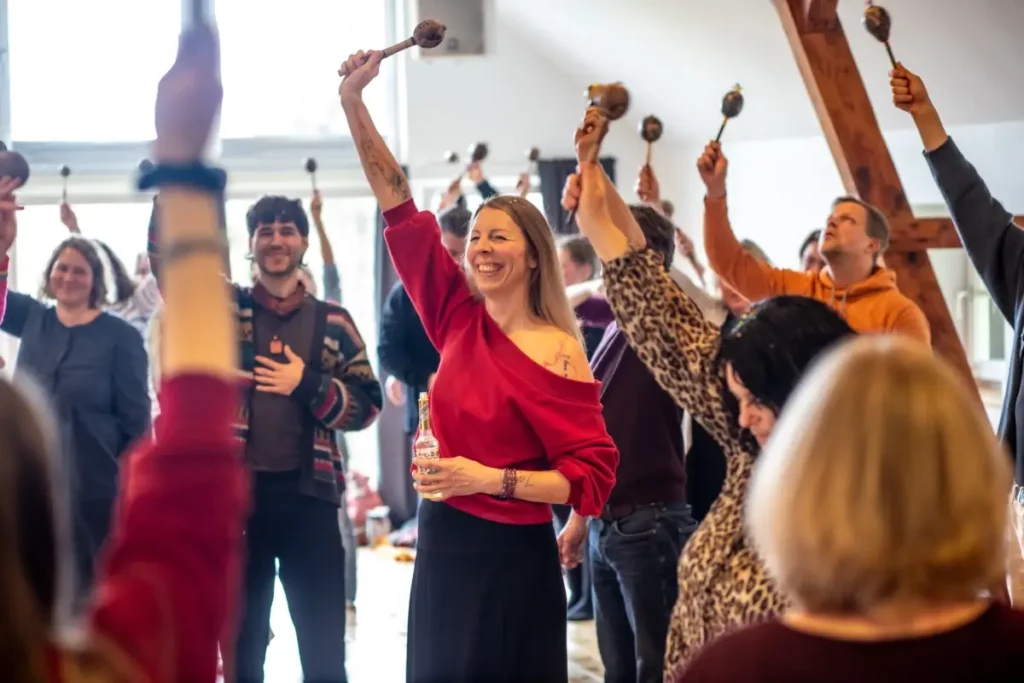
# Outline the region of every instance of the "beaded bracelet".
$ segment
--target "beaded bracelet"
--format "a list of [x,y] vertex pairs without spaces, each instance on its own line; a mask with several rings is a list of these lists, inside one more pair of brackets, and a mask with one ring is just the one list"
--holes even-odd
[[499,493],[499,498],[504,499],[508,499],[513,497],[515,490],[517,481],[516,470],[511,468],[507,468],[502,471],[502,476],[501,487]]

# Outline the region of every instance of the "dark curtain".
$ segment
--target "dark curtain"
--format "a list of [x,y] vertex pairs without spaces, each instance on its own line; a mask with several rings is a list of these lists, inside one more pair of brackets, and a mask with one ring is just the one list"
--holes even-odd
[[[417,507],[417,495],[412,486],[410,471],[411,457],[410,442],[405,432],[403,408],[395,407],[385,398],[384,409],[377,421],[379,441],[379,482],[378,491],[385,505],[391,508],[392,522],[415,518]],[[382,214],[378,209],[375,263],[376,278],[375,303],[378,312],[382,309],[385,300],[398,278],[388,253],[383,235],[385,224]],[[378,377],[382,384],[386,380],[382,369],[378,367]],[[403,167],[403,171],[408,178],[408,168]]]
[[[567,178],[576,171],[578,161],[574,158],[561,158],[559,159],[542,159],[538,161],[538,168],[544,211],[548,221],[556,235],[578,234],[579,230],[574,221],[571,225],[565,225],[568,214],[561,206],[562,195]],[[616,182],[616,160],[612,158],[601,158],[600,162],[612,182]]]

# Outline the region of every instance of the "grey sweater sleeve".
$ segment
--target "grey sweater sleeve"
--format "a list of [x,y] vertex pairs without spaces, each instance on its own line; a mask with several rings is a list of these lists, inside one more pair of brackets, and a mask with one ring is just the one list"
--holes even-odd
[[1024,275],[1024,231],[1013,222],[1013,217],[992,195],[972,164],[966,160],[951,137],[940,147],[924,155],[944,199],[967,253],[1006,320],[1012,325]]

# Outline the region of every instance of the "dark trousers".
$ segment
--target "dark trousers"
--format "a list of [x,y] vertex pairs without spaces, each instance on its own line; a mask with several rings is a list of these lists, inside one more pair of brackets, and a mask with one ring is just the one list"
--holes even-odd
[[595,519],[589,525],[589,547],[595,603],[595,615],[599,649],[604,666],[606,683],[652,683],[662,681],[667,632],[672,610],[678,594],[677,564],[682,548],[696,528],[687,503],[642,506],[630,514],[614,521]]
[[269,639],[269,619],[275,585],[275,561],[279,562],[279,573],[296,633],[304,680],[320,683],[346,683],[345,644],[346,610],[344,573],[345,553],[341,540],[337,506],[298,493],[296,473],[272,474],[259,473],[254,480],[254,506],[245,531],[247,555],[245,559],[241,623],[236,649],[236,676],[241,683],[262,682],[265,657]]
[[76,565],[76,595],[86,597],[92,590],[98,556],[109,535],[114,502],[110,500],[101,499],[99,500],[80,500],[75,502],[73,510],[73,543]]
[[[591,573],[589,555],[584,547],[583,560],[578,566],[565,572],[569,591],[567,615],[570,620],[588,620],[593,619],[593,604],[591,582]],[[571,505],[553,505],[555,531],[559,534],[567,523],[571,513]]]

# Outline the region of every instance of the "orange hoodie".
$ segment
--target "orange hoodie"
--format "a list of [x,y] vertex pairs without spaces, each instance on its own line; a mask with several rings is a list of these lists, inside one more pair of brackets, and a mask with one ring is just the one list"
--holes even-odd
[[901,333],[930,345],[930,330],[928,322],[920,308],[897,290],[895,271],[879,267],[865,280],[845,289],[837,289],[829,273],[824,271],[815,275],[803,272],[775,268],[758,260],[747,252],[736,238],[729,223],[726,199],[705,199],[704,235],[705,247],[711,269],[738,292],[752,301],[780,295],[798,295],[816,299],[828,305],[847,321],[856,331],[866,333]]

